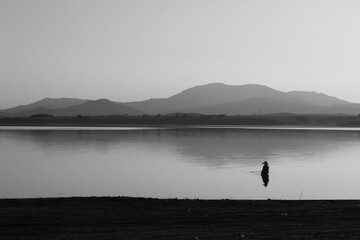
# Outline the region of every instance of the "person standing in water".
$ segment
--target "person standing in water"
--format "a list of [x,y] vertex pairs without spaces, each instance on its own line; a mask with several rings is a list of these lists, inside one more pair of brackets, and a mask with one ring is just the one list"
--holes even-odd
[[269,167],[267,161],[266,161],[262,163],[264,165],[261,172],[261,176],[265,187],[267,187],[269,180]]

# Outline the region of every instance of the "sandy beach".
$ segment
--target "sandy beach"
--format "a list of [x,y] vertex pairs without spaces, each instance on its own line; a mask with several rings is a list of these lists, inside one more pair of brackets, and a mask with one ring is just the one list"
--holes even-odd
[[298,201],[266,200],[192,200],[135,198],[121,197],[79,197],[75,198],[6,199],[0,200],[0,233],[1,239],[360,239],[360,200],[304,200]]

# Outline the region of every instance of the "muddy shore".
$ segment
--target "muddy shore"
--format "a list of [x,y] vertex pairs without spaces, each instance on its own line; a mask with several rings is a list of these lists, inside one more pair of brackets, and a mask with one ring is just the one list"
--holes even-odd
[[84,198],[51,198],[29,199],[0,199],[0,233],[1,239],[360,239],[360,200],[283,201],[277,200],[190,200],[115,197],[88,197]]

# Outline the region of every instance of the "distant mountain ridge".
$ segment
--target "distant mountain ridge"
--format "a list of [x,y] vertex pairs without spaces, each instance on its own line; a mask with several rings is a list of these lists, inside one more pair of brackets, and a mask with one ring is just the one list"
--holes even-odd
[[275,97],[256,97],[241,101],[210,106],[204,107],[195,108],[190,111],[205,114],[215,114],[238,115],[264,114],[283,113],[292,113],[301,114],[316,113],[322,110],[323,108],[322,106],[310,104],[293,98],[284,99],[280,99]]
[[155,98],[143,101],[117,103],[106,99],[92,100],[86,100],[75,98],[46,98],[28,105],[24,105],[3,110],[0,110],[0,116],[30,116],[36,114],[49,114],[57,116],[90,115],[92,116],[121,114],[136,115],[149,114],[153,115],[158,114],[167,114],[179,112],[206,114],[216,114],[237,115],[287,113],[300,114],[360,114],[360,104],[352,103],[322,93],[302,91],[298,91],[282,92],[263,85],[254,84],[238,85],[234,86],[221,83],[211,83],[205,85],[197,86],[190,88],[168,98]]
[[335,97],[326,95],[322,93],[318,93],[313,91],[312,92],[300,91],[291,91],[286,93],[287,97],[292,98],[300,99],[305,102],[319,105],[326,106],[336,104],[348,104],[351,103],[344,100],[340,99],[339,99]]
[[[222,83],[213,83],[204,85],[193,87],[171,97],[163,99],[150,99],[145,101],[125,103],[127,105],[141,110],[150,114],[164,114],[174,112],[192,112],[208,114],[216,114],[221,113],[230,115],[243,114],[252,114],[257,113],[261,107],[264,113],[281,113],[285,111],[289,111],[293,113],[327,113],[325,108],[337,104],[346,104],[352,104],[344,100],[321,93],[300,91],[282,92],[262,85],[254,84],[239,85],[237,86],[226,85]],[[261,104],[260,98],[269,98]],[[246,100],[250,105],[245,106]],[[276,104],[280,105],[283,107],[276,107]],[[296,102],[289,99],[296,99]],[[241,109],[239,104],[243,106]],[[254,99],[251,101],[248,99]]]
[[45,98],[43,99],[38,101],[27,105],[22,105],[4,110],[5,112],[10,113],[15,113],[28,110],[32,110],[41,107],[50,109],[65,108],[73,106],[79,105],[88,101],[90,100],[86,100],[75,98]]
[[[175,112],[186,112],[190,108],[207,106],[216,105],[243,100],[253,97],[274,96],[280,95],[282,93],[265,86],[252,84],[237,86],[231,86],[220,83],[212,83],[206,85],[198,86],[185,90],[169,98],[163,99],[154,99],[138,102],[124,103],[130,106],[137,108],[149,113],[162,113],[160,114]],[[256,93],[253,89],[257,89]]]
[[65,108],[50,109],[43,107],[39,107],[34,109],[21,111],[15,114],[13,114],[14,116],[25,117],[37,114],[49,114],[55,116],[66,116],[87,115],[91,116],[110,115],[125,115],[123,114],[132,115],[141,115],[145,113],[131,107],[104,99],[100,99],[98,100],[89,100],[84,103],[77,105]]

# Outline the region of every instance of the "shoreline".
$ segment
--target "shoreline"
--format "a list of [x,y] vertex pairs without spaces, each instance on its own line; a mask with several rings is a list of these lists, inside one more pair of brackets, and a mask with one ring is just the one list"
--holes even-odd
[[216,200],[136,198],[132,197],[61,197],[59,198],[0,199],[0,235],[6,239],[154,239],[290,239],[340,239],[360,239],[360,200]]
[[201,126],[235,126],[290,126],[317,127],[360,127],[360,117],[352,115],[302,115],[290,114],[260,115],[237,115],[237,116],[192,114],[178,113],[179,114],[159,115],[148,116],[150,115],[136,116],[117,115],[111,116],[67,116],[62,117],[58,116],[44,117],[4,117],[0,118],[0,126],[17,126],[21,125],[26,126],[194,126],[192,125]]
[[252,125],[230,124],[168,124],[1,124],[0,122],[0,127],[49,127],[80,128],[128,128],[144,128],[155,129],[178,128],[184,128],[188,129],[195,128],[203,128],[214,129],[218,128],[229,129],[262,129],[281,130],[283,129],[288,130],[295,129],[299,130],[306,129],[304,130],[313,129],[345,129],[360,129],[360,126],[338,126],[316,125]]

